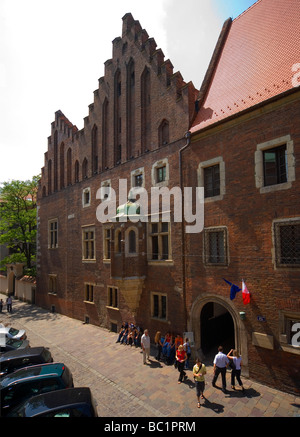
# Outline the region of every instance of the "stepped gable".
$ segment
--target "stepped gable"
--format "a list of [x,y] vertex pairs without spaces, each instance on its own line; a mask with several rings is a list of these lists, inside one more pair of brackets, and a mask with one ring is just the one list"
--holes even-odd
[[300,62],[300,0],[259,0],[233,21],[227,20],[224,25],[212,59],[210,67],[197,99],[198,113],[191,128],[192,133],[196,132],[211,125],[284,93],[296,87],[293,80],[295,65]]

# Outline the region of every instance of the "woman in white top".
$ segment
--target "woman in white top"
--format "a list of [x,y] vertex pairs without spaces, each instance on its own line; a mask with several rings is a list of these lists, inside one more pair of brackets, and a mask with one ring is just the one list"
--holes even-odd
[[[232,362],[233,363],[231,375],[231,386],[234,391],[235,389],[235,376],[237,380],[242,389],[244,392],[244,388],[240,377],[241,373],[242,358],[239,354],[237,350],[235,350],[231,349],[227,356]],[[233,356],[230,356],[232,352]]]

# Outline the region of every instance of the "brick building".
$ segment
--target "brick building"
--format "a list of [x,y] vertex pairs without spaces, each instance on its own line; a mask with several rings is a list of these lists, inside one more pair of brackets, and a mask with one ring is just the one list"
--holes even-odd
[[[36,303],[78,319],[116,330],[125,320],[149,328],[152,339],[156,331],[177,333],[192,332],[196,350],[208,358],[218,344],[241,349],[245,374],[278,388],[299,392],[299,352],[292,329],[300,322],[300,259],[299,248],[300,234],[299,185],[300,99],[299,2],[295,0],[260,0],[239,17],[225,22],[200,91],[196,90],[191,82],[185,83],[179,72],[174,73],[172,64],[130,13],[123,17],[122,37],[113,40],[113,57],[105,63],[105,71],[80,131],[60,111],[56,112],[49,139],[40,185],[38,214],[39,250]],[[140,202],[130,202],[127,195],[132,187],[142,187],[149,194],[152,187],[204,187],[204,228],[202,232],[188,234],[185,224],[174,220],[178,205],[171,196],[171,222],[163,220],[160,209],[156,216],[148,205],[148,221],[122,220],[125,214],[142,215]],[[98,220],[99,207],[113,194],[109,187],[116,193],[115,218],[102,223]],[[242,291],[230,300],[230,287],[222,278],[240,286],[243,278],[251,294],[251,303],[243,306]],[[126,190],[119,184],[126,179]]]

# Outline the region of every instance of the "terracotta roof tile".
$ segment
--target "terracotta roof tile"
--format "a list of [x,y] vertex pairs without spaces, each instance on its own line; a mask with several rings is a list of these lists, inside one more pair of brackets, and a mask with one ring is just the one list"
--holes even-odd
[[292,79],[295,74],[292,70],[292,66],[300,62],[300,0],[260,0],[233,21],[227,39],[220,56],[210,87],[191,129],[194,132],[262,102],[293,88]]

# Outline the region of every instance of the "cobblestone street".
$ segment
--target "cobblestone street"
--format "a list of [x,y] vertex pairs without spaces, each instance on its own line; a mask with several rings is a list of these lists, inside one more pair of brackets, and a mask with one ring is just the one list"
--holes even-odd
[[178,374],[175,368],[155,360],[155,350],[152,350],[150,363],[143,365],[141,350],[134,347],[116,344],[117,335],[104,329],[75,320],[59,314],[54,314],[32,305],[13,300],[13,313],[8,314],[5,308],[0,316],[0,322],[18,328],[25,328],[31,346],[48,346],[55,361],[63,362],[68,366],[73,374],[74,386],[89,386],[98,405],[98,415],[104,417],[147,417],[160,418],[175,417],[179,418],[202,417],[300,417],[300,398],[257,383],[250,379],[242,378],[246,391],[244,395],[238,388],[234,391],[230,388],[229,374],[227,374],[227,385],[228,393],[224,394],[220,389],[220,379],[217,383],[219,387],[213,388],[211,384],[212,376],[212,363],[206,363],[207,369],[205,396],[201,408],[197,408],[196,394],[191,370],[187,371],[188,378],[182,385],[177,384]]

